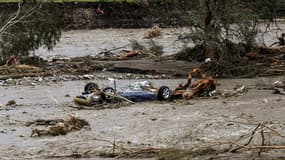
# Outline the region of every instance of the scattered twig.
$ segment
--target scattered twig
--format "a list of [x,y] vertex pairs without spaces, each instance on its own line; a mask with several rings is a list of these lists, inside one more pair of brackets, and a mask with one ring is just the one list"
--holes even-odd
[[[261,141],[261,146],[264,146],[265,144],[264,129],[263,131],[264,128],[264,126],[261,130],[260,135],[261,133],[261,137],[262,143]],[[262,151],[263,153],[263,149],[262,147],[258,153],[258,155],[261,155]]]

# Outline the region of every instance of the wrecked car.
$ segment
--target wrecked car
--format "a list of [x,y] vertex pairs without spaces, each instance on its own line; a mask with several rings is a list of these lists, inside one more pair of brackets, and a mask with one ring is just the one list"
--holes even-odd
[[103,104],[105,102],[112,102],[114,101],[114,97],[117,98],[119,97],[121,99],[132,102],[136,102],[153,101],[157,100],[162,101],[167,100],[171,98],[171,92],[170,88],[166,86],[162,86],[158,88],[154,87],[150,81],[146,81],[136,82],[130,84],[125,88],[117,90],[116,83],[114,80],[114,87],[107,87],[100,89],[98,85],[96,83],[92,82],[87,83],[84,87],[84,91],[82,95],[74,97],[74,102],[78,104],[89,106],[95,106],[99,104]]
[[117,103],[121,101],[134,102],[153,101],[157,100],[161,101],[166,100],[171,100],[179,98],[182,98],[187,100],[196,97],[206,96],[210,97],[214,95],[216,91],[216,86],[219,83],[211,77],[206,78],[205,76],[200,80],[196,82],[192,83],[192,77],[201,74],[199,68],[194,68],[188,75],[186,84],[183,85],[181,84],[176,88],[172,91],[168,86],[162,86],[158,88],[154,87],[150,81],[144,81],[131,83],[127,87],[123,89],[117,90],[116,86],[116,82],[113,78],[112,80],[114,83],[114,87],[108,87],[101,89],[99,87],[96,83],[92,82],[87,83],[84,88],[84,91],[81,96],[76,96],[73,101],[78,104],[89,106],[94,106],[100,104],[102,104],[106,102]]
[[196,82],[192,83],[192,79],[194,75],[195,76],[201,74],[200,69],[198,68],[194,68],[188,75],[186,84],[183,85],[181,84],[173,91],[172,96],[173,99],[178,98],[191,99],[196,96],[200,97],[203,96],[208,96],[210,97],[214,95],[216,91],[216,86],[218,83],[218,82],[214,80],[211,76],[207,78],[205,78],[205,75],[202,75],[203,78],[200,80]]

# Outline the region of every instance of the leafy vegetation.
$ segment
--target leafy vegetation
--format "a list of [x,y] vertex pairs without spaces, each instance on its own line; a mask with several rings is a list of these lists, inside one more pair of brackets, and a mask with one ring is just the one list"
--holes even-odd
[[50,51],[57,42],[58,42],[61,35],[59,14],[60,14],[59,8],[55,4],[47,3],[41,3],[25,4],[19,3],[17,8],[13,7],[9,9],[4,10],[1,14],[0,21],[0,53],[1,51],[0,60],[2,64],[6,59],[12,55],[16,55],[27,56],[33,51],[37,49],[42,46],[46,47]]
[[[143,8],[137,6],[142,6],[145,10],[139,17],[146,16],[152,12],[167,16],[168,20],[185,20],[192,30],[189,34],[183,37],[195,43],[199,51],[199,59],[202,60],[208,58],[219,60],[236,60],[242,55],[256,48],[255,41],[255,37],[258,33],[257,26],[260,20],[265,20],[266,24],[274,22],[278,16],[284,16],[285,1],[281,0],[266,0],[258,1],[236,0],[227,1],[227,0],[134,0],[51,0],[54,2],[107,2],[120,2],[137,3],[136,7],[130,9],[130,11],[122,7],[127,12],[118,17],[111,14],[115,9],[109,11],[105,16],[110,16],[118,18],[123,18],[120,16],[129,16],[129,13],[135,8]],[[21,55],[26,56],[41,46],[52,49],[60,37],[60,24],[63,19],[63,12],[57,3],[39,3],[26,3],[20,6],[20,10],[13,5],[14,7],[2,9],[0,4],[0,28],[7,27],[4,32],[0,30],[0,61],[3,61],[11,55]],[[4,0],[0,2],[17,2],[22,0]],[[14,17],[13,23],[8,22]],[[184,16],[185,12],[189,16]],[[187,57],[187,53],[182,53]],[[126,3],[121,4],[126,6]]]
[[[193,5],[188,18],[191,28],[191,32],[183,38],[188,39],[196,44],[196,47],[201,50],[197,53],[201,55],[199,60],[204,60],[206,57],[220,61],[228,61],[230,62],[238,60],[244,54],[256,49],[256,44],[255,39],[258,32],[258,25],[260,20],[264,20],[264,22],[269,23],[275,22],[278,10],[284,7],[284,2],[279,0],[257,1],[235,0],[228,1],[226,0],[193,0],[191,5]],[[182,52],[182,54],[188,54],[183,52]]]

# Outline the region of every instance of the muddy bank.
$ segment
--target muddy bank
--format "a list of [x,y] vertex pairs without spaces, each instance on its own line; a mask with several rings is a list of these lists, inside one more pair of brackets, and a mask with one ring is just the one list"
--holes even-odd
[[111,61],[107,60],[99,60],[94,57],[89,56],[85,57],[80,57],[68,59],[55,59],[52,61],[43,61],[40,66],[34,66],[34,64],[28,64],[24,63],[26,65],[5,66],[0,66],[0,80],[2,80],[2,84],[7,84],[7,82],[12,83],[19,84],[20,81],[27,79],[32,79],[38,81],[42,81],[46,79],[51,81],[64,80],[64,79],[69,80],[96,79],[105,79],[108,77],[112,77],[118,79],[139,79],[143,78],[156,79],[167,79],[177,77],[184,77],[189,73],[187,72],[191,70],[195,67],[199,66],[199,63],[191,63],[183,61],[178,61],[156,58],[158,59],[141,59],[119,60],[115,60]]
[[72,58],[54,57],[49,60],[41,60],[40,64],[28,61],[23,61],[23,65],[0,66],[0,72],[1,74],[0,79],[1,85],[18,84],[26,84],[26,79],[29,79],[37,83],[43,81],[52,81],[93,79],[104,79],[111,77],[118,79],[139,79],[143,78],[154,79],[185,78],[192,69],[196,67],[200,67],[201,71],[208,76],[212,76],[216,78],[229,77],[258,77],[284,75],[285,71],[285,66],[284,51],[280,52],[279,49],[277,53],[262,54],[258,55],[253,59],[249,59],[245,57],[234,63],[219,63],[219,61],[202,62],[178,60],[172,56],[151,58],[150,57],[138,58],[134,57],[124,60],[119,59],[118,57],[114,57],[109,60],[104,60],[95,56],[77,57]]

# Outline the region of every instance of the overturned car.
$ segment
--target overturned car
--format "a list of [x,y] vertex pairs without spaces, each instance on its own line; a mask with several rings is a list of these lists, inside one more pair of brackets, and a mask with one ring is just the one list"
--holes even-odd
[[199,68],[195,68],[188,73],[187,81],[184,85],[180,83],[177,88],[172,91],[168,86],[162,86],[158,88],[154,87],[150,81],[146,81],[136,82],[130,84],[125,88],[117,90],[116,86],[116,82],[113,78],[114,86],[112,87],[107,87],[100,89],[96,83],[92,82],[87,83],[84,88],[84,93],[83,91],[82,95],[74,97],[74,102],[78,104],[90,106],[95,106],[99,104],[108,103],[117,103],[121,101],[134,102],[153,101],[157,100],[160,101],[171,100],[179,98],[187,99],[191,99],[195,97],[207,96],[209,97],[214,95],[216,90],[216,86],[219,83],[211,77],[205,78],[207,77],[202,75],[203,78],[201,80],[192,83],[192,77],[201,74]]
[[118,98],[122,100],[122,99],[130,102],[135,102],[154,101],[156,100],[163,101],[167,100],[171,98],[171,92],[170,88],[166,86],[162,86],[158,88],[154,87],[150,81],[146,81],[136,82],[130,84],[125,88],[117,90],[116,86],[116,82],[114,80],[114,87],[107,87],[100,89],[98,85],[96,83],[92,82],[87,83],[84,88],[84,92],[79,96],[74,97],[74,102],[81,105],[94,106],[101,104],[105,102],[114,102],[114,99],[118,100]]

